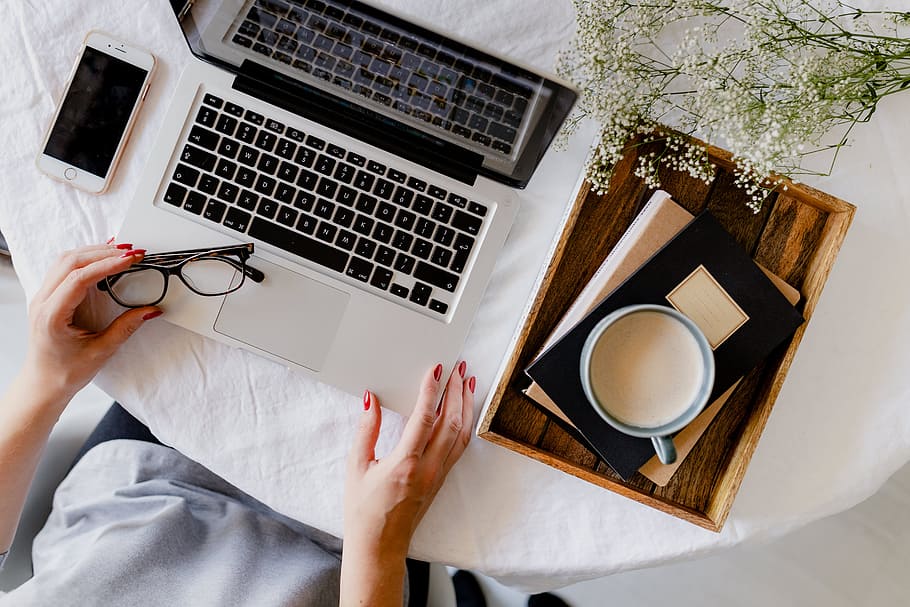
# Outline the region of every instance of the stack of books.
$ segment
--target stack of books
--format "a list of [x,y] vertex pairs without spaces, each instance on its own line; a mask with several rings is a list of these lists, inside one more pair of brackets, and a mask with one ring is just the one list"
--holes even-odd
[[[804,320],[796,308],[800,292],[755,263],[707,211],[696,218],[674,202],[666,192],[656,192],[553,331],[541,352],[525,370],[533,382],[524,392],[539,405],[577,430],[598,455],[625,481],[639,472],[659,486],[665,486],[701,437],[743,377],[795,331]],[[623,306],[645,303],[672,306],[693,320],[705,334],[714,352],[716,371],[715,386],[709,404],[695,420],[674,437],[678,460],[670,466],[659,463],[649,440],[627,436],[608,425],[587,402],[579,376],[580,351],[588,334],[601,318]]]

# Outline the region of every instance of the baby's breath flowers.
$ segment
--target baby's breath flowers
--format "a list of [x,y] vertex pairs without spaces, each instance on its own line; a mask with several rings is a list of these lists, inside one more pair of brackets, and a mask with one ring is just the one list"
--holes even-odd
[[[792,178],[829,172],[855,124],[869,120],[881,98],[910,87],[910,12],[863,10],[839,0],[574,0],[578,27],[571,46],[560,56],[559,74],[577,83],[582,91],[579,110],[569,125],[570,130],[587,116],[600,124],[599,142],[589,158],[588,176],[597,191],[605,191],[613,168],[631,145],[647,145],[650,151],[641,154],[635,173],[652,186],[659,186],[658,169],[663,166],[682,171],[709,183],[714,172],[704,147],[686,137],[690,135],[730,150],[738,167],[737,182],[750,196],[749,206],[758,211],[767,194],[781,186],[780,174]],[[825,172],[803,167],[808,155],[832,152]]]

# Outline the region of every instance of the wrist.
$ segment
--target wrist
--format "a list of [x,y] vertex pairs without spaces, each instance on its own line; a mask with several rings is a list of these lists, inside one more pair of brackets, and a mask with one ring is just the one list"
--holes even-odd
[[36,369],[34,365],[26,362],[13,381],[8,392],[15,395],[15,400],[24,406],[33,410],[55,412],[58,416],[66,406],[73,396],[61,374],[57,377],[51,376]]

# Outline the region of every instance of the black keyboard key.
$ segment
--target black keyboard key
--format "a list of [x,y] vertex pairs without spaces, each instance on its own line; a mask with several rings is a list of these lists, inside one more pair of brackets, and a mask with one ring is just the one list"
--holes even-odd
[[413,234],[398,230],[395,234],[392,244],[393,247],[402,251],[409,251],[414,240]]
[[450,292],[454,292],[458,284],[459,279],[457,275],[435,267],[423,261],[419,261],[413,275],[417,279]]
[[307,212],[311,212],[315,205],[316,200],[316,196],[312,193],[301,190],[298,191],[293,205],[297,208]]
[[319,225],[316,232],[316,238],[330,243],[332,243],[339,228],[323,220]]
[[278,171],[277,176],[281,179],[289,183],[294,183],[299,173],[299,168],[295,165],[284,160],[280,165]]
[[354,248],[357,238],[355,234],[346,230],[340,230],[335,242],[337,246],[345,250],[350,251]]
[[279,164],[279,159],[276,157],[269,154],[262,154],[256,167],[261,171],[270,175],[276,174]]
[[392,284],[390,290],[390,292],[395,295],[402,298],[407,298],[409,291],[407,288],[397,284]]
[[425,260],[429,258],[432,252],[433,247],[432,243],[421,238],[417,238],[415,243],[411,252],[415,255]]
[[358,198],[355,208],[359,211],[367,214],[371,214],[373,213],[377,203],[377,199],[364,193],[361,193]]
[[370,160],[367,165],[367,170],[374,173],[381,175],[385,174],[386,168],[385,166],[375,161]]
[[259,151],[249,146],[243,146],[240,151],[238,158],[238,161],[243,164],[251,167],[255,165],[259,157]]
[[260,130],[256,138],[255,145],[261,149],[268,151],[272,151],[277,140],[277,136],[273,133],[262,130]]
[[191,145],[185,145],[180,158],[185,163],[209,172],[214,169],[216,162],[216,156],[209,152]]
[[200,174],[199,171],[184,164],[178,164],[173,175],[173,180],[184,185],[191,187],[195,186]]
[[374,188],[373,191],[374,194],[382,198],[387,200],[391,198],[393,192],[394,186],[392,182],[382,179],[378,179]]
[[324,149],[326,144],[325,141],[317,137],[311,135],[307,136],[306,145],[312,148],[320,151]]
[[249,213],[233,207],[228,209],[226,217],[222,223],[226,226],[239,232],[246,232],[250,224],[251,216]]
[[335,165],[335,160],[325,155],[319,155],[314,167],[316,171],[324,175],[331,175]]
[[279,134],[283,133],[285,128],[284,124],[272,119],[268,119],[265,123],[265,128]]
[[430,302],[429,307],[432,311],[442,314],[446,313],[448,309],[448,305],[436,299],[432,299]]
[[218,162],[218,164],[214,173],[223,179],[233,179],[237,168],[237,164],[226,159],[222,158]]
[[[203,103],[219,109],[222,107],[223,103],[222,99],[212,94],[208,93],[203,97]],[[244,33],[246,35],[255,35],[255,32],[250,33],[248,32],[243,32],[241,26],[241,33]]]
[[414,227],[416,219],[416,215],[403,209],[399,211],[394,223],[396,226],[404,230],[410,231]]
[[361,236],[358,240],[357,247],[355,251],[356,254],[367,259],[371,259],[375,251],[377,246],[375,242]]
[[356,178],[354,182],[354,186],[362,190],[366,191],[370,191],[375,181],[375,177],[372,175],[364,171],[358,171]]
[[266,196],[270,196],[274,190],[277,182],[274,178],[264,175],[259,175],[254,188],[257,192]]
[[307,168],[311,168],[313,166],[317,153],[312,149],[300,146],[295,157],[295,162]]
[[414,192],[403,187],[400,186],[396,188],[395,193],[392,199],[395,203],[403,207],[409,207],[414,196]]
[[467,199],[454,193],[450,193],[448,197],[448,202],[453,205],[459,208],[466,208],[467,204]]
[[258,131],[255,127],[248,123],[245,122],[240,124],[235,135],[241,142],[250,144],[254,142]]
[[262,54],[268,57],[272,55],[272,49],[268,46],[261,43],[255,43],[253,46],[253,50],[258,53]]
[[353,210],[343,207],[339,207],[335,213],[333,221],[337,224],[343,227],[350,227],[354,219],[356,214]]
[[333,198],[337,191],[338,187],[337,183],[326,178],[322,178],[318,186],[316,191],[318,195],[328,198]]
[[388,290],[392,279],[393,273],[385,268],[377,267],[374,272],[370,284],[373,286],[382,290]]
[[473,213],[482,217],[486,215],[487,211],[487,207],[484,206],[476,202],[472,201],[468,205],[468,210]]
[[376,240],[386,244],[390,242],[395,229],[390,225],[379,222],[374,229],[373,236]]
[[431,215],[433,219],[442,223],[448,223],[448,222],[452,216],[453,211],[453,207],[440,202],[436,204]]
[[236,201],[239,191],[238,186],[230,182],[224,181],[219,188],[217,196],[219,199],[232,204]]
[[250,228],[249,236],[267,243],[304,258],[315,263],[329,268],[338,272],[343,272],[350,255],[331,246],[325,245],[299,233],[256,217]]
[[297,227],[298,230],[306,234],[314,234],[319,221],[314,217],[305,213],[302,213],[298,222]]
[[219,146],[218,147],[218,154],[221,156],[233,159],[237,154],[240,147],[240,144],[236,141],[227,137],[223,137]]
[[406,175],[402,172],[393,168],[387,170],[386,176],[393,181],[403,184],[406,180]]
[[415,232],[419,235],[427,239],[431,238],[434,233],[436,228],[436,224],[430,220],[425,218],[421,218],[417,220],[415,227]]
[[413,270],[416,260],[412,257],[403,253],[399,253],[396,258],[394,269],[399,272],[406,274],[410,274]]
[[197,186],[198,189],[207,194],[214,194],[217,190],[219,184],[219,180],[212,176],[203,174]]
[[434,236],[434,241],[444,246],[449,246],[454,238],[455,230],[450,227],[439,225]]
[[335,199],[340,203],[349,206],[353,206],[357,197],[357,191],[347,186],[341,186]]
[[166,203],[176,206],[181,206],[187,193],[187,189],[180,185],[171,183],[166,190],[163,199]]
[[430,185],[428,190],[428,194],[432,197],[436,198],[440,200],[445,200],[447,193],[445,190],[434,185]]
[[494,122],[492,122],[486,132],[491,136],[511,144],[515,141],[517,134],[516,130],[510,127]]
[[274,196],[277,200],[286,204],[292,204],[297,190],[294,186],[288,184],[283,182],[279,182],[276,187],[274,194]]
[[264,29],[259,32],[257,39],[263,46],[270,47],[274,47],[277,43],[280,37],[279,34],[269,29]]
[[390,223],[392,222],[396,211],[396,207],[390,203],[380,202],[375,214],[375,216],[380,220]]
[[275,152],[277,155],[285,159],[289,160],[293,159],[297,147],[294,143],[287,139],[282,138],[278,143]]
[[240,193],[236,203],[238,207],[251,211],[255,210],[259,200],[259,196],[256,194],[248,190],[242,190]]
[[213,222],[220,223],[227,209],[227,205],[222,202],[212,199],[211,199],[207,205],[203,213],[203,216]]
[[433,263],[442,267],[447,267],[453,255],[450,249],[437,246],[434,250],[430,261]]
[[303,143],[305,139],[304,133],[294,128],[288,128],[285,134],[287,137],[299,143]]
[[356,166],[361,167],[365,166],[366,160],[363,156],[352,152],[347,153],[347,161]]
[[339,163],[334,173],[334,178],[343,183],[350,184],[354,178],[356,169],[351,164],[343,163]]
[[248,110],[245,114],[244,119],[258,126],[263,125],[265,119],[264,116],[258,113]]
[[328,144],[326,150],[327,154],[339,159],[344,159],[347,153],[345,149],[337,145],[333,144]]
[[301,170],[300,175],[297,181],[298,185],[311,191],[315,189],[319,178],[317,174],[311,171]]
[[410,177],[407,182],[408,187],[412,189],[420,192],[424,192],[426,190],[427,184],[426,182],[416,178]]
[[207,127],[214,127],[218,117],[218,113],[214,110],[208,107],[202,106],[198,112],[195,121],[196,122]]
[[456,211],[451,223],[452,226],[469,234],[473,235],[477,235],[479,232],[483,221],[475,215],[471,215],[460,210]]
[[357,279],[364,282],[368,281],[373,269],[373,264],[365,260],[354,257],[353,256],[346,271],[346,275]]
[[429,286],[419,282],[414,285],[410,298],[410,301],[422,306],[427,304],[432,290]]
[[422,194],[418,194],[413,205],[412,209],[416,212],[423,215],[429,215],[434,205],[434,201],[430,198]]
[[249,38],[242,36],[238,34],[235,34],[232,39],[234,43],[246,48],[253,46],[253,41]]
[[243,108],[236,104],[235,103],[227,102],[225,106],[225,112],[231,115],[239,118],[243,116],[244,112]]
[[291,227],[295,226],[298,216],[298,211],[286,206],[282,206],[277,215],[277,221],[282,224]]
[[219,135],[213,132],[198,126],[193,126],[190,132],[188,139],[190,142],[206,149],[214,151],[215,150],[219,139]]
[[242,166],[240,166],[234,178],[235,182],[244,187],[250,188],[254,186],[256,175],[257,175],[255,171],[249,168]]
[[237,119],[227,115],[222,114],[219,118],[214,130],[229,136],[233,135],[238,123]]
[[395,260],[396,254],[395,250],[384,245],[380,245],[375,256],[375,261],[390,268]]
[[206,198],[202,193],[191,191],[187,197],[186,201],[183,206],[184,209],[197,215],[201,214],[205,206]]
[[364,215],[357,215],[357,216],[353,224],[354,231],[367,236],[370,234],[375,223],[373,219]]
[[280,205],[274,200],[263,198],[260,202],[255,213],[272,220],[276,215]]
[[320,198],[316,204],[314,213],[319,217],[330,220],[335,210],[335,205],[326,199]]

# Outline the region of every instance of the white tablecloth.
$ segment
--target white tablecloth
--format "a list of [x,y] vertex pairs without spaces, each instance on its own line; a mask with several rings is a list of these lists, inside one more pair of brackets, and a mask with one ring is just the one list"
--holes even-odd
[[[413,543],[413,556],[477,570],[526,589],[545,589],[618,571],[708,553],[746,541],[773,537],[818,518],[846,509],[873,493],[910,455],[910,410],[906,407],[910,385],[910,316],[907,312],[910,210],[910,93],[883,103],[871,124],[857,129],[855,145],[843,154],[834,177],[811,180],[814,185],[859,205],[860,210],[786,382],[723,533],[708,532],[480,440],[474,440],[421,525]],[[29,296],[37,289],[47,268],[61,251],[83,244],[103,242],[118,231],[179,74],[190,56],[165,0],[132,3],[113,0],[28,2],[11,0],[0,28],[0,65],[4,66],[0,97],[0,226],[9,241],[19,275]],[[344,458],[360,413],[358,400],[255,356],[214,343],[158,320],[141,330],[98,377],[98,384],[143,420],[163,440],[280,511],[328,532],[341,535]],[[160,70],[113,189],[103,197],[85,195],[40,175],[33,164],[39,144],[84,34],[95,27],[152,50],[161,59]],[[550,152],[522,199],[522,210],[497,266],[463,354],[479,377],[478,395],[483,399],[503,358],[573,190],[588,144],[583,134],[564,152]],[[465,0],[461,2],[390,0],[387,4],[547,70],[573,27],[569,0]],[[381,444],[387,448],[400,433],[401,419],[389,411]]]

